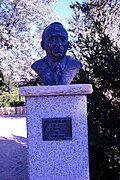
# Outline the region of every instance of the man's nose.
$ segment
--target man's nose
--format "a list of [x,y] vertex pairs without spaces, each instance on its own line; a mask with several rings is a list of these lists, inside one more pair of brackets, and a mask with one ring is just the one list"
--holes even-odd
[[60,38],[57,38],[57,45],[62,45],[62,42]]

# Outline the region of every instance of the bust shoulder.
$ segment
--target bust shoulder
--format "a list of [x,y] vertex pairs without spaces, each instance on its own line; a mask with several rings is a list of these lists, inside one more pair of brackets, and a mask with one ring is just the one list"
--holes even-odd
[[43,59],[40,59],[36,61],[32,64],[31,68],[36,71],[38,69],[42,69],[46,68],[45,58],[41,58]]
[[80,69],[82,68],[82,63],[80,61],[76,60],[69,56],[67,56],[68,60],[68,64],[71,68],[75,68]]

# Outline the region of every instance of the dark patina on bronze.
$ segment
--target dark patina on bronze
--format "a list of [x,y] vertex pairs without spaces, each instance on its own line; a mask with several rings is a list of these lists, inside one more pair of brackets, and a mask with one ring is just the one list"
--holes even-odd
[[70,118],[43,118],[42,121],[42,131],[43,141],[48,141],[57,140],[55,141],[64,140],[72,140],[72,119]]
[[61,23],[57,22],[54,22],[47,26],[43,32],[42,37],[41,46],[46,53],[46,55],[45,57],[34,62],[31,67],[38,75],[41,81],[44,85],[66,85],[71,83],[71,82],[79,71],[81,70],[82,66],[81,62],[72,58],[71,57],[66,55],[66,53],[69,48],[68,34],[66,30]]

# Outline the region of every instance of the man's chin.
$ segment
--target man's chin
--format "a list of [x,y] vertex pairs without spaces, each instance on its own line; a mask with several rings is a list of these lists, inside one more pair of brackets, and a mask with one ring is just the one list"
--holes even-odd
[[62,60],[64,56],[56,56],[55,55],[54,60],[58,61]]
[[53,58],[56,60],[62,60],[65,55],[61,54],[56,54]]

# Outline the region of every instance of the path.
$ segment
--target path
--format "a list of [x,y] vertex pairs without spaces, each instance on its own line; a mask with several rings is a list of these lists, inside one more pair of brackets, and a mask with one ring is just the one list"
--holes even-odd
[[26,136],[27,138],[26,127],[26,118],[21,116],[21,117],[16,116],[12,117],[4,116],[5,117],[0,117],[0,180],[27,180],[27,147],[26,149],[27,144],[26,141],[27,143]]

